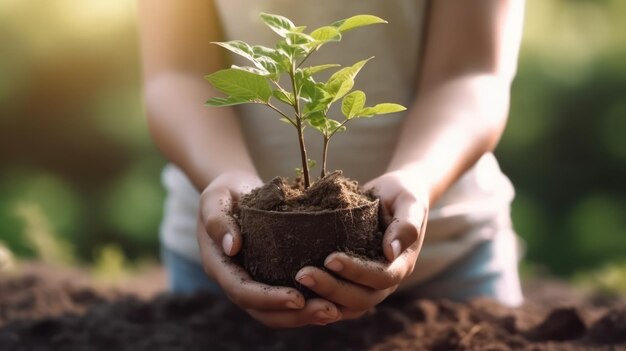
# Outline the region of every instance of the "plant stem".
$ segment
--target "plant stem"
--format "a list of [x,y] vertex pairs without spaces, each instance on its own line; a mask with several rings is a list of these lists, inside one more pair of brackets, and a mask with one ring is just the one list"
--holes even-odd
[[297,121],[298,126],[297,128],[301,155],[302,163],[302,168],[303,172],[302,173],[304,181],[304,188],[307,189],[310,185],[310,180],[308,162],[305,145],[304,140],[303,129],[301,126],[302,121],[299,118]]
[[329,145],[330,138],[325,134],[324,136],[323,143],[323,154],[322,163],[321,178],[323,178],[326,176],[327,160],[328,145]]
[[327,157],[330,139],[349,121],[349,119],[345,119],[339,126],[329,133],[327,129],[324,133],[323,139],[323,143],[322,167],[321,176],[322,178],[326,176],[327,170],[326,172],[327,166]]
[[295,74],[296,68],[295,61],[292,61],[292,68],[290,74],[291,79],[294,98],[294,106],[296,121],[296,127],[298,134],[299,144],[301,156],[302,166],[302,171],[304,182],[304,188],[307,189],[310,185],[310,178],[309,171],[307,154],[304,139],[303,129],[302,118],[300,111],[299,102],[299,97],[298,90],[296,85]]

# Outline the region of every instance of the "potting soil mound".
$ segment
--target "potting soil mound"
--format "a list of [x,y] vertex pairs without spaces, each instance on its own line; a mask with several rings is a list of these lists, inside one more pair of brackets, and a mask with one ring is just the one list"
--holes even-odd
[[372,194],[363,192],[359,188],[358,183],[343,176],[342,171],[335,171],[314,182],[306,191],[300,178],[290,184],[288,180],[281,177],[277,177],[260,187],[255,189],[249,194],[243,196],[239,205],[268,211],[291,212],[313,212],[327,210],[345,209],[357,207],[371,203],[375,198]]
[[384,227],[379,220],[378,200],[372,195],[359,191],[358,183],[344,177],[340,171],[335,171],[313,183],[308,189],[304,189],[300,181],[290,184],[283,178],[278,177],[242,197],[234,216],[238,222],[243,240],[243,247],[236,259],[248,272],[254,280],[276,286],[288,286],[296,288],[309,297],[315,295],[295,280],[297,273],[305,266],[322,267],[327,256],[334,252],[344,252],[369,260],[385,260],[382,250],[382,242]]
[[75,288],[33,276],[17,278],[0,277],[0,351],[23,350],[286,350],[626,350],[626,307],[620,303],[602,307],[586,304],[577,306],[553,308],[528,304],[518,309],[507,309],[491,301],[481,300],[466,304],[453,303],[448,301],[414,300],[405,295],[396,294],[360,320],[343,322],[323,327],[310,327],[288,330],[277,330],[266,328],[250,318],[247,314],[223,299],[205,295],[179,297],[164,295],[145,301],[127,295],[123,296]]

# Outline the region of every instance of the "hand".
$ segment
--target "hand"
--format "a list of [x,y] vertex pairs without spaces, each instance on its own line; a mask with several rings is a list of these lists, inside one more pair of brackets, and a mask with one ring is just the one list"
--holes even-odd
[[419,178],[406,171],[398,170],[383,175],[367,183],[364,188],[373,190],[380,198],[383,215],[388,226],[383,239],[383,251],[388,263],[367,261],[338,252],[333,253],[326,258],[324,266],[341,278],[336,277],[320,269],[313,267],[305,267],[298,272],[296,279],[322,297],[338,305],[343,319],[357,318],[364,314],[396,290],[401,282],[412,273],[423,241],[427,221],[429,196]]
[[245,193],[262,184],[261,180],[255,175],[242,172],[227,172],[218,177],[201,193],[199,210],[197,235],[203,267],[207,274],[217,281],[231,301],[245,310],[253,317],[267,326],[279,328],[303,326],[309,324],[327,324],[340,318],[340,312],[334,304],[319,298],[307,300],[296,289],[284,287],[272,287],[253,280],[247,272],[229,258],[240,252],[242,241],[238,225],[230,215],[234,203],[238,202],[241,194]]

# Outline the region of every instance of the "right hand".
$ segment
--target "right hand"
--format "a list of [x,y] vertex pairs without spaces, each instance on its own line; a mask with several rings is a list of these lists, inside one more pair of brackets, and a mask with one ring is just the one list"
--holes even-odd
[[248,312],[252,317],[269,327],[282,328],[297,327],[310,324],[323,325],[342,319],[338,308],[331,302],[318,298],[306,300],[296,289],[285,287],[274,287],[253,280],[243,267],[236,264],[230,257],[236,255],[242,248],[242,239],[238,224],[231,215],[234,204],[238,202],[241,195],[261,185],[262,181],[256,175],[244,172],[227,172],[214,179],[202,193],[200,197],[197,236],[204,270],[211,277],[216,280],[231,301]]

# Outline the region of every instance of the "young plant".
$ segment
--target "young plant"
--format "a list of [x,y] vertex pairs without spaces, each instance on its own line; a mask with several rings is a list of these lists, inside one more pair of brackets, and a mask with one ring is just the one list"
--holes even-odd
[[[264,104],[281,116],[281,121],[288,123],[296,129],[298,138],[302,165],[300,169],[306,189],[310,186],[310,166],[303,134],[305,126],[309,125],[320,132],[323,136],[322,177],[326,175],[326,167],[329,142],[336,133],[345,131],[347,122],[353,119],[397,112],[405,110],[401,105],[389,103],[378,104],[371,107],[365,107],[366,96],[361,90],[351,91],[357,74],[371,58],[338,70],[325,82],[319,82],[314,79],[315,74],[340,66],[336,64],[328,64],[306,67],[301,66],[309,57],[327,43],[340,41],[344,32],[368,25],[388,22],[378,17],[370,15],[357,15],[305,33],[306,26],[297,26],[286,17],[271,14],[261,13],[261,18],[266,25],[281,37],[274,48],[257,45],[251,45],[239,40],[213,43],[249,60],[253,66],[236,66],[215,72],[205,77],[216,89],[227,95],[208,99],[207,105],[220,107],[251,103]],[[340,100],[344,118],[341,122],[328,117],[330,106]],[[271,100],[277,100],[293,110],[293,114],[286,113]],[[288,89],[282,86],[280,80],[285,73],[288,77]]]

